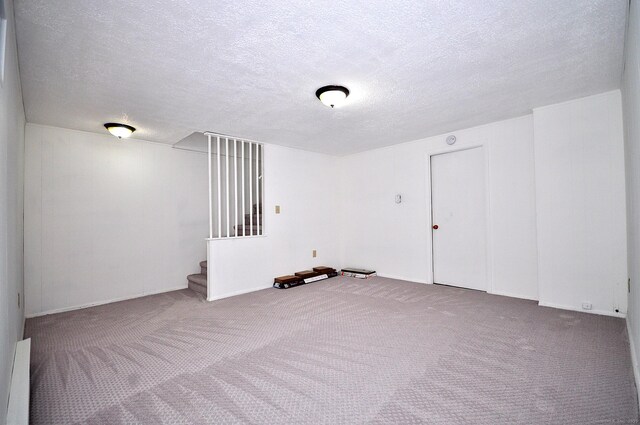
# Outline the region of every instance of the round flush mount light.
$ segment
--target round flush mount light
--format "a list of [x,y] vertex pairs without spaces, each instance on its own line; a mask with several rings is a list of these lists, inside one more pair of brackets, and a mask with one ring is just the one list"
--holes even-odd
[[104,126],[111,134],[119,138],[119,139],[126,138],[130,137],[136,129],[129,125],[118,123],[105,123]]
[[332,108],[339,106],[345,101],[349,94],[349,90],[343,86],[333,85],[329,85],[320,88],[316,91],[316,95],[323,104]]

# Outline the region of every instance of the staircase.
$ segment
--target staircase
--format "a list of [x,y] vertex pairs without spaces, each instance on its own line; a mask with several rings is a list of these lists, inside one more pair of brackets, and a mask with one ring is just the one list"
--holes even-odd
[[[245,214],[244,223],[240,225],[234,226],[235,236],[241,236],[246,234],[247,236],[260,234],[264,213],[261,204],[260,207],[260,215],[258,218],[257,209],[257,204],[254,204],[252,214]],[[253,226],[251,226],[251,221],[252,219]]]
[[[233,227],[237,236],[241,236],[245,231],[247,236],[252,235],[258,235],[262,231],[263,213],[262,205],[260,205],[260,216],[258,216],[258,204],[254,204],[252,210],[252,214],[245,214],[244,223]],[[187,276],[188,288],[207,297],[207,261],[202,261],[199,263],[201,272],[197,274],[192,274]]]
[[207,261],[202,261],[199,263],[201,270],[201,274],[194,274],[187,276],[188,283],[188,287],[192,290],[198,293],[203,294],[206,298],[207,294]]

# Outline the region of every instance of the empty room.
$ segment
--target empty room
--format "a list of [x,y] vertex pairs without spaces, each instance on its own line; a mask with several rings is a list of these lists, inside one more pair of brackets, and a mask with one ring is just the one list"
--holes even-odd
[[229,1],[0,0],[0,425],[115,424],[639,424],[640,342],[640,0],[569,0]]

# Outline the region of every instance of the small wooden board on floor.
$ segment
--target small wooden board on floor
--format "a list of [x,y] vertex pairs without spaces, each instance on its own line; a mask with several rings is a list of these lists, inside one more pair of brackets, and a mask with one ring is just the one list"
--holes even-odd
[[338,275],[336,269],[324,266],[317,267],[314,267],[313,270],[308,270],[296,272],[294,275],[288,275],[275,277],[273,287],[280,289],[287,289],[292,287],[323,280],[334,277]]

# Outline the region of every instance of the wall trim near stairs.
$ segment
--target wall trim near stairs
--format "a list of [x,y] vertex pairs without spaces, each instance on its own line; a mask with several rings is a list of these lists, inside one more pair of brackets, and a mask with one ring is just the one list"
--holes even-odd
[[186,283],[182,285],[174,287],[162,289],[157,291],[152,291],[141,294],[115,298],[98,302],[84,304],[68,307],[58,309],[54,309],[27,315],[24,318],[30,318],[59,313],[81,309],[91,307],[102,305],[110,303],[143,297],[168,292],[185,289],[189,288]]

